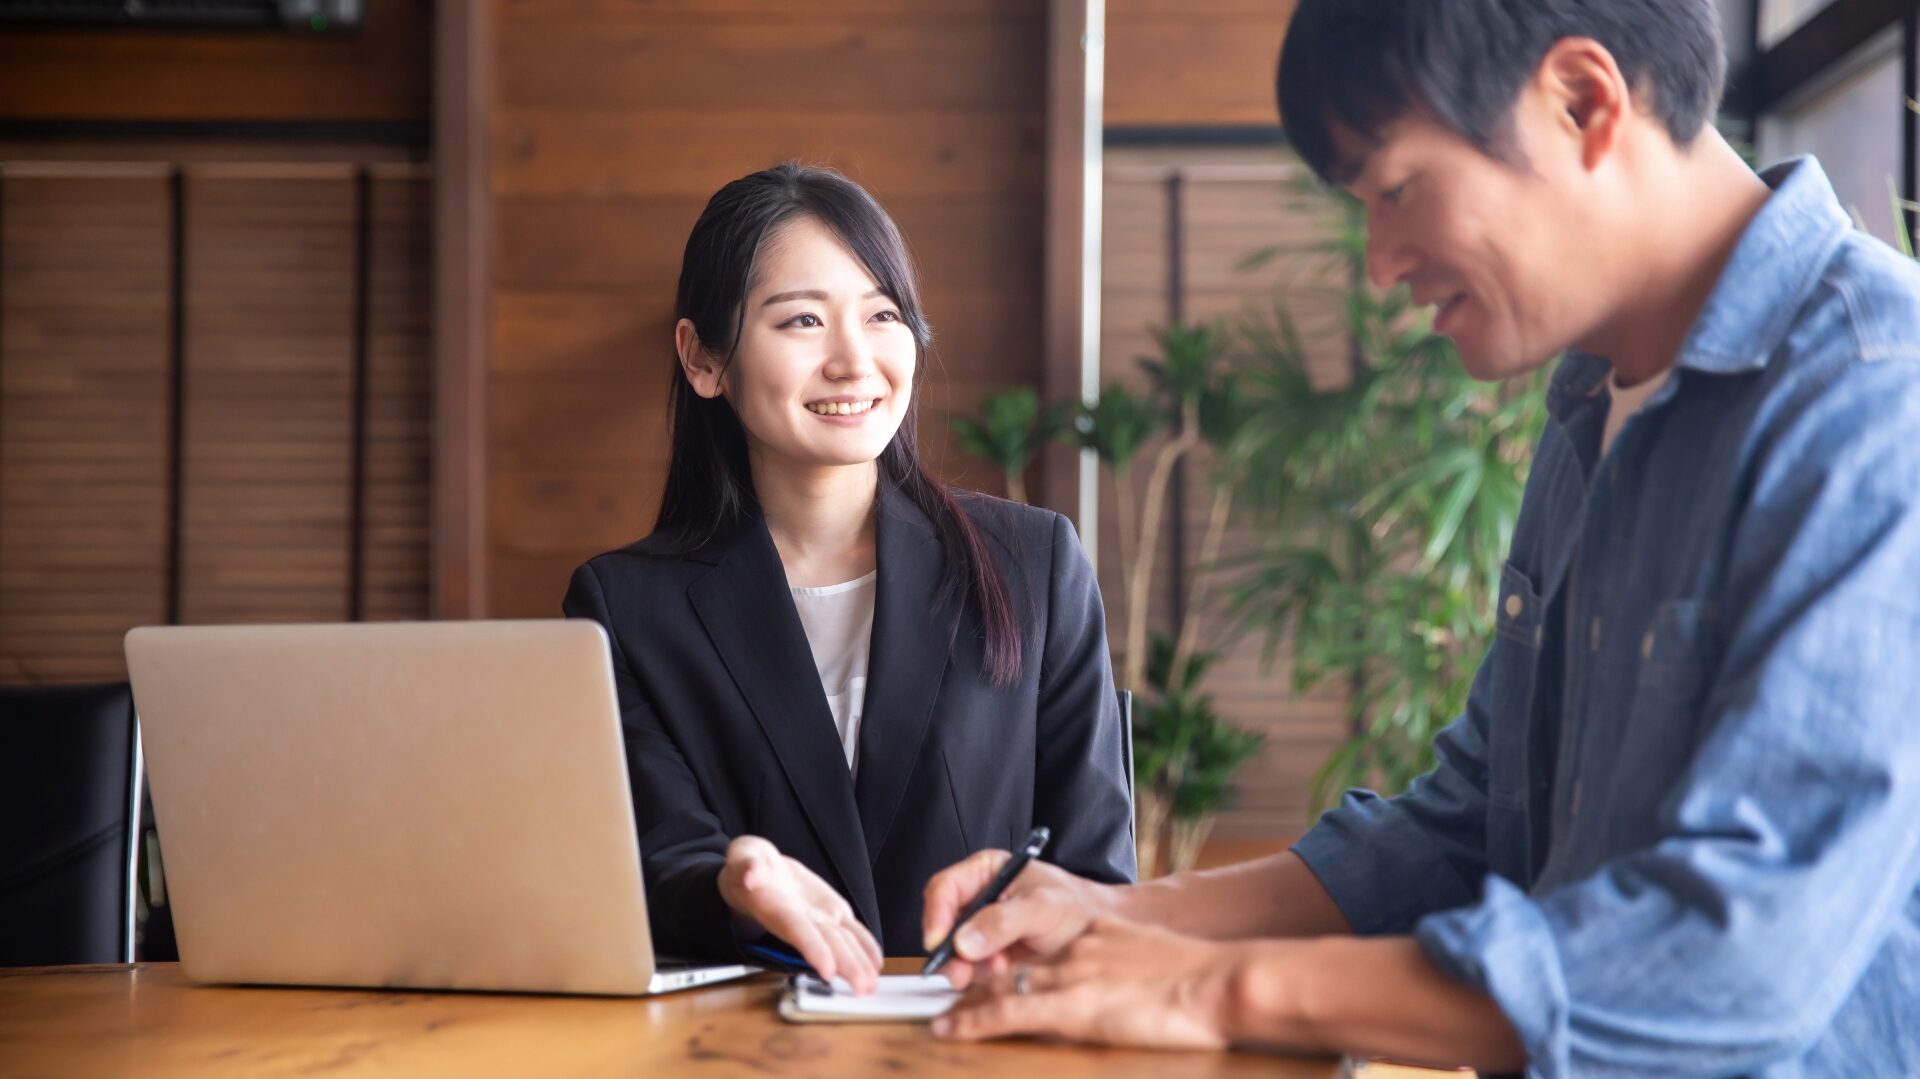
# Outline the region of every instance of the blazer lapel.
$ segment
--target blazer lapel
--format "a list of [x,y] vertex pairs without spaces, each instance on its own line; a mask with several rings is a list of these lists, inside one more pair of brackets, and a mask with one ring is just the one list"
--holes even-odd
[[877,546],[878,575],[867,690],[859,737],[855,791],[867,852],[877,858],[889,832],[927,734],[953,642],[952,609],[933,609],[944,558],[930,520],[899,492],[882,489],[878,517]]
[[688,595],[707,634],[767,738],[814,831],[863,921],[877,932],[880,925],[877,897],[847,762],[777,552],[761,518],[750,515],[734,535],[709,544],[716,566],[689,585]]

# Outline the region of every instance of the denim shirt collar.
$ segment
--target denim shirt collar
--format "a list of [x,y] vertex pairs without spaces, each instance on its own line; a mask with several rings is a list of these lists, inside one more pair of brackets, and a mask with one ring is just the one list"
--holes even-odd
[[[1759,175],[1774,192],[1749,224],[1707,302],[1684,341],[1675,366],[1715,374],[1735,374],[1764,368],[1816,283],[1835,248],[1852,226],[1819,163],[1809,156],[1776,164]],[[1605,358],[1569,350],[1553,378],[1546,397],[1550,415],[1563,423],[1577,406],[1599,395],[1612,365]],[[1649,408],[1671,394],[1672,385],[1657,393]]]

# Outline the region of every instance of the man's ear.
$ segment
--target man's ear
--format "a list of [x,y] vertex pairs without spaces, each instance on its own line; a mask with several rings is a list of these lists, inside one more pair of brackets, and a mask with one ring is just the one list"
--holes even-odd
[[694,391],[702,397],[710,399],[721,395],[723,368],[721,361],[704,347],[692,322],[683,318],[678,321],[675,328],[675,345],[681,367]]
[[1591,38],[1571,37],[1558,40],[1547,52],[1535,74],[1535,88],[1553,108],[1559,132],[1577,141],[1581,165],[1592,171],[1618,146],[1634,107],[1631,88],[1609,50]]

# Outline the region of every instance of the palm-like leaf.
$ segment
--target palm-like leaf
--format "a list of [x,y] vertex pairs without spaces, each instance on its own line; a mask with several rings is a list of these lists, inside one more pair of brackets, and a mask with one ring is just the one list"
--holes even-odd
[[[1354,359],[1346,385],[1322,390],[1309,378],[1308,353],[1289,313],[1287,296],[1241,332],[1251,360],[1243,375],[1250,417],[1239,443],[1246,491],[1274,540],[1223,563],[1234,576],[1226,607],[1230,630],[1262,634],[1270,663],[1286,647],[1297,687],[1308,688],[1336,678],[1348,688],[1353,736],[1317,776],[1315,798],[1321,802],[1338,786],[1370,780],[1395,790],[1432,765],[1430,738],[1457,713],[1492,629],[1491,607],[1524,487],[1527,462],[1544,422],[1541,376],[1511,386],[1478,382],[1465,373],[1450,342],[1436,335],[1403,288],[1379,294],[1356,284],[1339,301]],[[1345,260],[1346,281],[1364,281],[1365,221],[1351,200],[1341,199],[1329,216],[1336,226],[1321,252]]]

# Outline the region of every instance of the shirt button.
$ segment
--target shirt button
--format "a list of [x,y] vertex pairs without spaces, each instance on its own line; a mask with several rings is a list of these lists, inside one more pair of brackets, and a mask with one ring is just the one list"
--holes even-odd
[[1510,594],[1505,601],[1505,610],[1510,619],[1519,617],[1523,609],[1523,602],[1519,594]]

